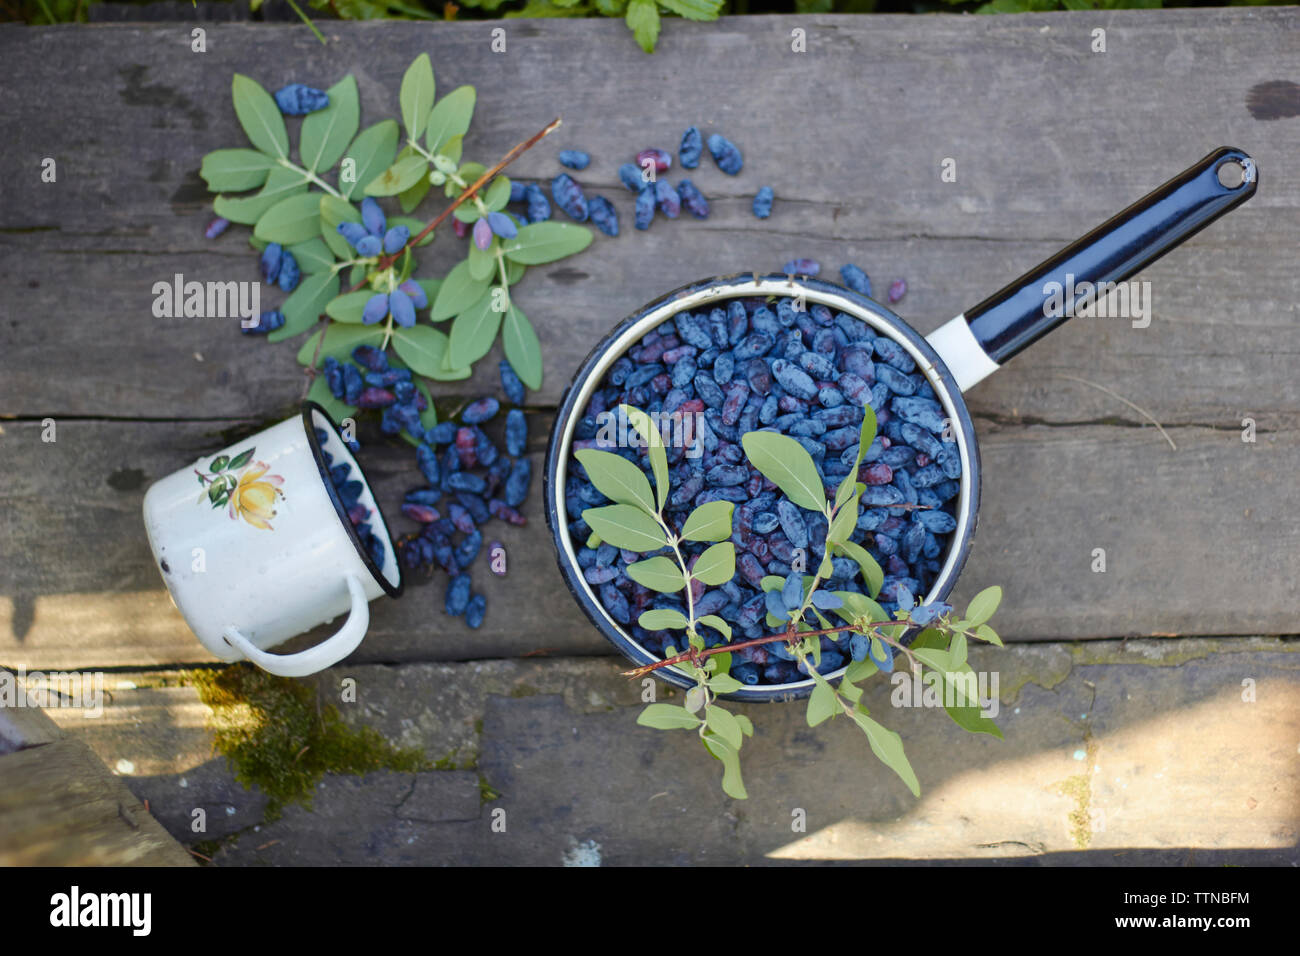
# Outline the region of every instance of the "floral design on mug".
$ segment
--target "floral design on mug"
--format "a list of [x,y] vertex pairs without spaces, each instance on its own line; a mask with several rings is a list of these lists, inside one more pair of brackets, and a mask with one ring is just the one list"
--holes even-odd
[[206,498],[215,510],[227,505],[230,520],[241,518],[254,527],[273,531],[270,519],[276,515],[274,508],[277,499],[284,496],[279,486],[283,483],[283,476],[268,474],[269,466],[264,462],[252,460],[256,447],[251,447],[233,456],[221,455],[210,461],[208,474],[195,469],[199,483],[204,489],[199,498],[200,503]]

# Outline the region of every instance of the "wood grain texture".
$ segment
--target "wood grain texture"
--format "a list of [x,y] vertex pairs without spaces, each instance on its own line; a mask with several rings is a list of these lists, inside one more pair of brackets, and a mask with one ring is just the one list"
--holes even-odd
[[[1172,429],[1179,449],[1173,452],[1152,427],[993,425],[982,435],[985,489],[973,554],[955,594],[959,607],[988,584],[1002,584],[1007,598],[995,624],[1011,641],[1151,635],[1292,634],[1296,623],[1291,584],[1300,574],[1300,531],[1294,518],[1300,435],[1262,432],[1254,445],[1241,442],[1239,431],[1191,427]],[[149,666],[210,660],[170,603],[143,533],[139,509],[147,485],[218,446],[241,423],[77,422],[63,425],[54,444],[41,443],[39,423],[6,424],[0,445],[7,478],[0,487],[0,663],[31,668]],[[542,512],[540,479],[535,476],[524,529],[493,522],[484,528],[485,539],[504,542],[509,570],[503,579],[487,573],[485,552],[473,569],[474,588],[489,597],[488,617],[478,632],[442,613],[446,574],[414,574],[402,599],[372,602],[370,632],[352,662],[389,662],[600,653],[611,650],[578,609],[559,574]],[[363,430],[362,463],[397,534],[415,527],[395,512],[406,489],[420,482],[407,447],[368,441]],[[534,416],[532,451],[539,460],[547,416]],[[329,636],[325,626],[281,649],[294,649]],[[1106,572],[1092,571],[1095,548],[1105,549]]]
[[[1060,422],[1135,420],[1132,411],[1098,391],[1062,387],[1046,376],[1062,368],[1118,391],[1163,421],[1218,426],[1247,414],[1289,428],[1300,416],[1300,390],[1289,370],[1300,350],[1294,276],[1300,185],[1285,173],[1300,147],[1300,123],[1255,119],[1246,106],[1255,85],[1300,74],[1296,9],[1227,9],[997,17],[732,17],[714,25],[667,21],[659,54],[643,57],[620,22],[509,22],[507,54],[492,54],[484,24],[325,24],[328,48],[299,27],[209,26],[207,54],[191,53],[186,26],[105,26],[75,31],[0,27],[0,52],[15,78],[0,94],[12,135],[0,163],[2,181],[30,187],[0,211],[0,260],[13,281],[0,318],[0,413],[172,417],[261,416],[297,392],[293,351],[237,336],[228,320],[154,320],[150,286],[178,271],[193,279],[255,279],[257,270],[240,227],[213,243],[202,239],[211,201],[196,173],[204,152],[244,144],[227,92],[232,71],[249,72],[269,88],[304,79],[326,85],[349,70],[358,77],[364,124],[395,114],[400,73],[416,52],[430,50],[442,92],[468,81],[479,86],[479,108],[466,153],[489,161],[558,114],[566,126],[511,168],[521,178],[550,178],[560,148],[581,145],[596,158],[579,181],[616,202],[628,227],[632,205],[614,170],[645,144],[673,146],[687,122],[724,131],[746,150],[746,170],[733,180],[706,163],[694,178],[714,201],[709,221],[658,222],[645,235],[632,231],[523,280],[516,300],[538,325],[549,367],[541,401],[553,403],[589,346],[618,319],[663,292],[708,274],[774,269],[796,254],[819,258],[829,271],[856,260],[882,285],[905,275],[911,289],[898,309],[927,332],[1221,144],[1241,146],[1258,159],[1262,186],[1256,198],[1144,273],[1156,297],[1152,327],[1140,331],[1116,320],[1076,320],[973,393],[975,411]],[[422,255],[423,271],[442,272],[459,256],[450,235]],[[777,188],[776,212],[761,224],[749,212],[749,199],[763,183]],[[44,156],[59,160],[58,184],[38,181]],[[808,53],[790,52],[791,27],[808,30]],[[1090,53],[1091,30],[1107,29],[1107,53]],[[942,159],[957,160],[957,183],[939,181]]]
[[[204,659],[152,569],[138,510],[145,486],[241,430],[247,434],[288,415],[303,388],[293,349],[239,336],[231,320],[153,319],[151,285],[181,271],[187,278],[255,280],[256,264],[241,226],[212,243],[202,238],[211,202],[197,171],[204,152],[244,144],[228,97],[231,72],[247,72],[271,89],[295,79],[325,85],[351,71],[360,85],[363,125],[394,115],[401,72],[418,51],[431,52],[441,92],[472,81],[480,102],[466,154],[489,161],[558,114],[566,125],[511,169],[520,178],[549,179],[559,148],[582,147],[595,157],[579,181],[619,205],[625,232],[565,262],[529,271],[515,299],[538,326],[548,366],[532,434],[540,450],[547,414],[590,346],[621,317],[663,292],[707,274],[774,269],[793,255],[818,257],[831,278],[847,260],[867,268],[879,289],[903,275],[911,288],[897,309],[927,332],[1223,143],[1247,149],[1262,170],[1256,197],[1139,276],[1151,282],[1155,314],[1146,330],[1122,320],[1076,319],[973,391],[969,399],[983,443],[986,493],[976,545],[958,599],[996,581],[1010,595],[999,629],[1012,640],[1167,634],[1294,633],[1300,410],[1295,264],[1300,186],[1287,172],[1300,148],[1300,121],[1255,119],[1247,106],[1256,85],[1300,75],[1299,11],[1279,8],[979,17],[733,17],[716,24],[666,23],[659,54],[643,57],[619,22],[509,21],[507,54],[491,54],[486,24],[325,24],[327,49],[300,27],[209,26],[207,54],[190,53],[186,25],[108,26],[71,30],[0,27],[0,54],[13,79],[0,90],[0,112],[12,121],[0,173],[19,199],[0,206],[0,264],[11,281],[0,303],[0,417],[0,496],[0,662],[45,667],[150,666]],[[528,505],[529,528],[490,527],[511,552],[511,573],[501,581],[476,572],[490,609],[479,633],[441,615],[443,577],[373,607],[372,632],[355,659],[379,662],[607,651],[564,590],[543,523],[539,477]],[[615,168],[645,145],[673,146],[687,123],[725,132],[745,149],[746,171],[733,180],[706,163],[692,177],[714,201],[710,220],[665,222],[637,234]],[[368,443],[364,460],[388,509],[418,480],[409,448]],[[460,255],[449,234],[421,254],[421,274],[440,274]],[[475,380],[438,388],[442,400],[496,388],[494,353]],[[1165,423],[1179,447],[1173,452],[1135,410],[1079,378],[1117,392]],[[771,220],[753,219],[749,197],[767,183],[779,197]],[[789,52],[792,27],[808,30],[808,53]],[[57,418],[59,442],[41,443],[39,421]],[[39,182],[43,157],[57,158],[58,183]],[[1259,442],[1240,442],[1241,418],[1256,419]],[[1107,53],[1088,52],[1094,27],[1107,29]],[[1089,571],[1094,547],[1107,548],[1107,573]],[[958,182],[940,182],[939,166],[955,158]]]

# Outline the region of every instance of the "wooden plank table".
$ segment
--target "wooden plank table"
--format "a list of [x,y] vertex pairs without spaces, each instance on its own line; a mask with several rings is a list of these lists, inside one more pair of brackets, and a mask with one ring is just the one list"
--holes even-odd
[[[531,445],[539,456],[557,399],[590,345],[618,319],[660,293],[708,274],[774,269],[796,255],[866,267],[879,288],[903,275],[910,287],[898,310],[925,333],[1221,144],[1240,146],[1257,158],[1262,186],[1251,201],[1142,274],[1155,296],[1151,326],[1078,318],[970,394],[986,468],[980,531],[957,597],[997,582],[1007,590],[999,630],[1011,641],[1142,635],[1293,634],[1300,553],[1296,279],[1299,123],[1284,100],[1259,118],[1246,105],[1259,83],[1300,78],[1300,14],[1292,7],[980,17],[824,16],[728,18],[718,24],[667,23],[657,55],[641,56],[619,22],[507,21],[508,53],[492,53],[488,24],[322,23],[328,47],[297,26],[208,25],[206,54],[191,53],[188,24],[0,30],[6,146],[0,153],[0,263],[9,282],[0,302],[0,663],[33,667],[162,666],[209,659],[169,604],[144,538],[139,506],[146,486],[203,452],[289,415],[304,385],[293,347],[248,339],[229,321],[153,319],[151,285],[172,276],[255,280],[257,270],[242,227],[206,242],[211,200],[196,172],[204,152],[244,142],[228,98],[231,73],[250,73],[271,90],[294,79],[325,86],[351,71],[360,83],[363,125],[394,114],[400,75],[417,52],[430,51],[440,90],[474,82],[480,103],[466,154],[489,161],[558,114],[565,127],[511,168],[522,179],[550,178],[559,148],[584,147],[595,159],[578,180],[620,205],[625,234],[525,278],[516,299],[540,329],[548,375],[533,404]],[[511,552],[511,574],[475,577],[491,603],[481,632],[441,615],[443,579],[416,583],[402,601],[373,604],[371,633],[353,660],[387,662],[605,653],[608,648],[571,602],[555,569],[536,478],[524,529],[492,527]],[[697,177],[714,203],[710,220],[662,222],[638,234],[614,170],[645,145],[672,146],[690,123],[724,132],[745,149],[746,171],[734,181],[706,168]],[[363,460],[387,509],[418,479],[410,449],[363,437]],[[442,386],[448,401],[495,389],[495,352],[472,382]],[[779,198],[771,220],[753,219],[749,197],[769,183]],[[443,237],[420,258],[435,271],[455,261],[452,239]],[[1104,387],[1145,410],[1175,439],[1174,451],[1141,416]],[[807,30],[807,53],[791,52],[790,30]],[[43,158],[57,160],[57,183],[40,182]],[[940,181],[943,159],[956,160],[957,182]],[[1089,571],[1097,547],[1107,550],[1106,573]],[[1106,29],[1106,53],[1090,52],[1096,27]],[[41,441],[44,418],[57,422],[57,442]],[[1256,421],[1257,441],[1241,441],[1244,417]]]

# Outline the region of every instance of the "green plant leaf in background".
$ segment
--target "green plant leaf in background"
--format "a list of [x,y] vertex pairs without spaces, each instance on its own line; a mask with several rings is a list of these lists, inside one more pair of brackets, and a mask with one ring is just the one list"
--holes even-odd
[[627,573],[635,581],[660,593],[674,593],[685,587],[685,579],[679,566],[667,556],[656,556],[627,565]]
[[713,501],[700,506],[691,512],[682,527],[681,535],[685,539],[698,542],[709,542],[722,541],[730,537],[732,530],[732,523],[734,504],[728,501]]
[[498,297],[494,289],[488,289],[477,302],[457,315],[451,326],[448,360],[454,367],[468,367],[488,353],[502,325],[503,314],[495,308]]
[[253,146],[265,153],[281,159],[288,159],[288,141],[287,130],[281,113],[272,96],[255,80],[240,74],[234,74],[232,81],[232,96],[236,113],[241,125]]
[[710,546],[698,558],[691,573],[694,578],[709,586],[719,586],[735,577],[735,547],[732,542],[727,541]]
[[490,287],[490,281],[475,279],[470,272],[467,260],[463,260],[450,270],[443,280],[436,299],[431,306],[430,321],[439,322],[457,315],[481,300]]
[[653,53],[660,30],[660,16],[654,0],[629,0],[625,16],[626,24],[633,34],[636,41],[646,53]]
[[688,625],[688,620],[681,612],[673,609],[652,609],[644,612],[638,617],[638,624],[648,630],[685,629]]
[[214,212],[232,222],[252,226],[271,208],[286,198],[306,192],[307,182],[298,172],[277,166],[271,169],[261,190],[253,196],[231,198],[223,195],[214,200]]
[[415,372],[436,379],[442,372],[442,364],[447,348],[447,336],[440,331],[425,325],[418,324],[410,328],[398,328],[394,330],[393,343],[397,353]]
[[[379,346],[383,341],[385,332],[382,325],[348,325],[331,322],[323,332],[318,332],[309,337],[297,353],[297,361],[304,366],[311,366],[315,355],[315,367],[320,367],[326,357],[331,356],[341,361],[346,360],[357,346],[364,345]],[[321,343],[322,333],[325,339]]]
[[333,254],[321,237],[317,235],[305,241],[293,245],[287,250],[293,254],[303,274],[313,274],[330,269],[335,261]]
[[339,282],[337,274],[327,271],[304,277],[296,289],[281,306],[285,319],[285,324],[267,336],[269,342],[277,342],[294,336],[308,329],[325,310],[327,304],[338,294]]
[[667,544],[663,531],[655,519],[634,506],[623,504],[616,504],[595,508],[585,509],[582,514],[590,527],[605,541],[617,547],[643,553],[657,550]]
[[653,492],[645,475],[637,466],[617,454],[595,449],[582,449],[574,453],[586,472],[588,479],[595,488],[612,501],[635,506],[649,514],[655,514],[657,510]]
[[320,201],[317,193],[304,193],[281,200],[259,218],[254,229],[254,236],[267,242],[276,242],[289,245],[306,241],[320,234]]
[[703,721],[694,714],[680,706],[663,703],[651,703],[640,714],[636,720],[639,725],[660,729],[690,729],[698,727]]
[[366,196],[381,197],[398,195],[416,185],[419,179],[427,175],[428,163],[422,156],[412,155],[397,160],[387,169],[365,186],[363,191]]

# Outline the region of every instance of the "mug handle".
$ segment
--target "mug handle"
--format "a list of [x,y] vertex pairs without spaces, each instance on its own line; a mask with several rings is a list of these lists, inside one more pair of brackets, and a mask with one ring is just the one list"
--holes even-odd
[[273,654],[256,647],[231,624],[222,633],[228,643],[243,653],[246,658],[273,675],[285,677],[303,677],[332,666],[355,650],[365,635],[369,624],[368,601],[361,582],[356,576],[348,574],[345,578],[351,597],[351,606],[348,619],[336,634],[314,647],[292,654]]

